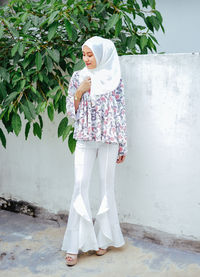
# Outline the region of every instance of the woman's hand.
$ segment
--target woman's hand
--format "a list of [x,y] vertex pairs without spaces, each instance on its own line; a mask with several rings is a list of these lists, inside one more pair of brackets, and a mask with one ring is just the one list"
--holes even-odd
[[91,86],[91,79],[90,77],[86,77],[81,83],[77,90],[76,91],[74,99],[75,112],[76,112],[79,106],[79,104],[81,100],[82,95],[87,91],[89,91],[89,90]]
[[117,164],[118,162],[118,164],[123,162],[124,161],[126,156],[124,155],[120,156],[118,156],[118,158],[116,162]]
[[91,87],[91,78],[90,77],[86,77],[81,83],[79,87],[78,88],[78,89],[83,95],[87,90],[88,92]]

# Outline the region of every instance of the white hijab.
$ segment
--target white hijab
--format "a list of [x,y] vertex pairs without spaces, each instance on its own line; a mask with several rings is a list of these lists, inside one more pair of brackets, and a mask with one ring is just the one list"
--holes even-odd
[[82,46],[87,45],[92,51],[96,59],[97,66],[93,69],[89,69],[85,66],[81,71],[80,69],[79,80],[81,83],[87,76],[91,77],[91,85],[90,96],[94,102],[96,95],[104,94],[112,91],[118,87],[120,81],[121,75],[119,59],[114,43],[111,40],[96,36],[94,36],[86,41]]

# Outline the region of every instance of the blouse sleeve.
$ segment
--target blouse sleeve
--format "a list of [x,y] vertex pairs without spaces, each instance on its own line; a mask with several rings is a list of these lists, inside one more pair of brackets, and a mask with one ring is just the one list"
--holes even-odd
[[76,80],[76,72],[74,72],[70,80],[68,88],[68,95],[66,99],[66,103],[67,113],[68,116],[75,120],[76,118],[75,108],[74,103],[74,95],[78,87],[78,84]]
[[127,129],[126,118],[125,105],[124,86],[122,79],[121,81],[118,88],[116,92],[116,98],[118,105],[117,127],[118,138],[119,146],[119,150],[118,155],[121,156],[126,155],[127,153]]

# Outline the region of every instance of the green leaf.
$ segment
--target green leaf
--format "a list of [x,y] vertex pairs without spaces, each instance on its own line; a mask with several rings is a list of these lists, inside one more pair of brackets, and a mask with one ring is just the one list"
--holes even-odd
[[[23,68],[26,69],[29,64],[30,66],[30,64],[32,61],[34,57],[32,56],[29,57],[24,59],[22,63]],[[29,71],[25,73],[27,77],[29,75],[27,74],[31,72]],[[35,69],[34,72],[35,74]]]
[[21,130],[22,124],[20,117],[18,114],[14,113],[12,117],[12,121],[11,124],[14,131],[17,136],[18,136]]
[[60,90],[58,91],[57,92],[54,98],[55,104],[57,103],[62,93],[62,91]]
[[18,53],[21,55],[19,56],[23,56],[24,50],[25,50],[25,46],[24,43],[20,42],[19,44]]
[[41,72],[39,72],[38,77],[41,82],[43,82],[43,76]]
[[25,81],[24,79],[20,81],[20,90],[23,90],[24,86],[25,88],[26,80]]
[[154,32],[154,28],[151,21],[151,17],[149,16],[148,16],[144,19],[147,26],[152,32]]
[[0,101],[1,101],[6,98],[7,93],[6,88],[6,87],[3,82],[0,82]]
[[70,56],[73,62],[75,63],[76,59],[76,55],[75,57],[74,53],[70,53]]
[[11,51],[11,56],[13,57],[16,53],[18,51],[19,43],[16,43],[13,47]]
[[68,118],[66,117],[64,117],[61,121],[58,127],[58,137],[62,136],[64,131],[68,124]]
[[[81,27],[79,26],[78,17],[73,14],[71,14],[71,19],[73,22],[76,28],[80,31],[81,31]],[[78,15],[79,13],[78,8],[77,10]]]
[[33,93],[37,95],[40,100],[43,100],[43,98],[39,91],[33,86],[30,87]]
[[117,38],[122,29],[122,19],[121,18],[117,21],[115,29],[115,35]]
[[31,21],[28,21],[24,26],[22,31],[23,31],[24,34],[26,34],[31,26]]
[[54,22],[54,18],[58,15],[59,11],[55,11],[50,15],[49,19],[48,24],[49,25]]
[[52,72],[53,70],[53,64],[52,59],[48,56],[46,56],[46,63],[48,71],[48,72]]
[[[19,84],[21,80],[22,76],[20,72],[16,71],[18,72],[14,71],[13,74],[12,78],[12,82],[13,86],[16,86],[18,82],[18,84]],[[20,91],[20,88],[17,90]]]
[[163,25],[161,25],[161,30],[162,28],[163,33],[165,33],[165,30]]
[[2,129],[0,127],[0,139],[2,144],[5,149],[6,147],[6,139]]
[[13,132],[13,130],[10,117],[9,118],[8,111],[2,119],[2,122],[4,125],[8,133]]
[[74,66],[73,71],[77,71],[83,68],[85,65],[84,61],[82,59],[78,61]]
[[68,0],[67,3],[68,7],[69,6],[74,3],[74,0]]
[[47,51],[51,58],[57,63],[59,63],[60,59],[60,52],[56,49],[50,50],[52,49],[47,49]]
[[82,24],[82,25],[87,27],[88,29],[89,31],[90,29],[90,24],[87,17],[86,17],[82,15],[80,15],[80,21]]
[[142,51],[147,44],[148,40],[146,36],[144,35],[143,34],[140,38],[140,44]]
[[46,108],[47,104],[47,102],[40,102],[37,107],[37,114],[44,112]]
[[5,68],[1,67],[0,68],[0,76],[1,76],[3,80],[7,81],[9,84],[10,80],[10,75]]
[[68,145],[71,152],[72,153],[74,153],[76,146],[76,141],[73,137],[73,133],[72,132],[69,136],[68,141]]
[[77,5],[77,6],[81,12],[83,14],[84,14],[84,10],[82,6],[81,5]]
[[43,63],[42,56],[40,52],[37,52],[35,60],[36,65],[38,72],[41,68]]
[[156,0],[148,0],[150,4],[150,6],[153,8],[151,9],[155,9],[156,2],[154,1]]
[[72,25],[72,42],[75,42],[78,37],[77,31]]
[[0,40],[3,36],[3,32],[4,30],[2,25],[0,25]]
[[128,49],[133,49],[135,47],[136,41],[136,36],[130,36],[132,37],[128,37],[127,40],[127,46],[130,48]]
[[109,19],[106,25],[106,32],[107,34],[109,30],[116,24],[119,19],[119,14],[113,14]]
[[32,121],[32,117],[28,107],[27,105],[28,105],[26,101],[25,104],[22,104],[21,102],[21,106],[24,113],[26,119],[30,122]]
[[47,108],[48,116],[51,121],[53,121],[54,117],[54,108],[52,103],[51,102]]
[[35,119],[36,117],[36,111],[35,107],[31,101],[30,103],[29,99],[27,102],[28,108],[32,118]]
[[157,17],[153,16],[152,15],[149,19],[153,27],[155,27],[155,28],[158,32],[160,25],[160,23]]
[[133,27],[134,29],[134,24],[132,20],[131,20],[129,16],[124,13],[124,16],[126,24],[128,24],[129,30],[131,33],[132,29]]
[[28,58],[31,53],[36,50],[35,47],[33,47],[29,49],[26,54],[25,58]]
[[19,33],[14,27],[10,27],[9,29],[13,36],[17,38],[19,38]]
[[163,20],[161,13],[157,10],[153,12],[155,13],[158,20],[159,20],[160,24],[162,24]]
[[96,6],[96,13],[99,14],[104,10],[105,10],[106,7],[107,6],[102,3],[100,3],[100,4]]
[[33,125],[33,132],[34,136],[38,136],[41,140],[42,134],[42,130],[40,126],[36,121]]
[[32,21],[35,27],[36,26],[37,27],[39,23],[39,17],[35,15],[36,16],[32,16]]
[[113,1],[114,5],[116,5],[121,1],[119,0],[115,0]]
[[67,33],[70,40],[72,39],[72,26],[70,22],[66,19],[64,20]]
[[54,95],[60,88],[60,86],[57,86],[55,87],[46,94],[46,96],[54,98],[55,95]]
[[0,121],[2,119],[7,111],[7,109],[6,109],[2,111],[0,115]]
[[26,20],[28,16],[28,13],[24,13],[21,17],[21,22],[23,22],[23,24]]
[[52,41],[51,40],[54,36],[57,30],[58,24],[58,22],[55,22],[51,24],[48,31],[48,41]]
[[157,40],[154,36],[150,34],[150,37],[158,44],[159,44]]
[[14,107],[13,103],[11,104],[10,105],[8,111],[8,116],[9,118],[10,114]]
[[43,128],[43,121],[41,115],[38,115],[39,120],[41,129]]
[[63,133],[62,138],[63,142],[69,134],[72,128],[72,125],[68,125],[64,130]]
[[62,95],[61,102],[60,106],[62,106],[60,108],[63,113],[65,114],[66,112],[66,96],[64,95]]
[[25,128],[25,139],[27,140],[30,129],[30,122],[27,122]]
[[3,104],[5,106],[9,105],[12,101],[13,100],[14,100],[16,96],[20,94],[20,92],[16,91],[13,92],[7,96]]

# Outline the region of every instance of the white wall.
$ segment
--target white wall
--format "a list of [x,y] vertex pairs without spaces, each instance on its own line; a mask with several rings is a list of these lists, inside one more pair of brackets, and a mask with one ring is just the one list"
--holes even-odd
[[[120,221],[153,227],[159,230],[185,237],[200,239],[200,219],[199,215],[200,209],[200,115],[200,58],[198,54],[167,54],[165,55],[153,55],[125,56],[121,57],[121,63],[126,92],[128,131],[128,155],[123,165],[117,165],[116,180],[116,196]],[[57,127],[61,118],[59,115],[53,124],[46,118],[42,142],[32,135],[26,143],[22,132],[17,139],[14,135],[9,135],[7,145],[7,151],[0,147],[0,196],[29,202],[45,208],[53,213],[66,212],[69,208],[73,186],[73,156],[69,152],[67,143],[57,139]],[[97,165],[91,181],[91,203],[94,217],[99,204],[98,193],[99,189],[98,170]]]
[[121,211],[121,221],[150,226],[160,230],[179,235],[193,236],[200,239],[200,219],[199,215],[200,209],[200,98],[200,59],[199,54],[168,54],[164,55],[155,55],[122,57],[123,73],[126,85],[128,112],[129,155],[119,175],[118,188],[118,195]]

